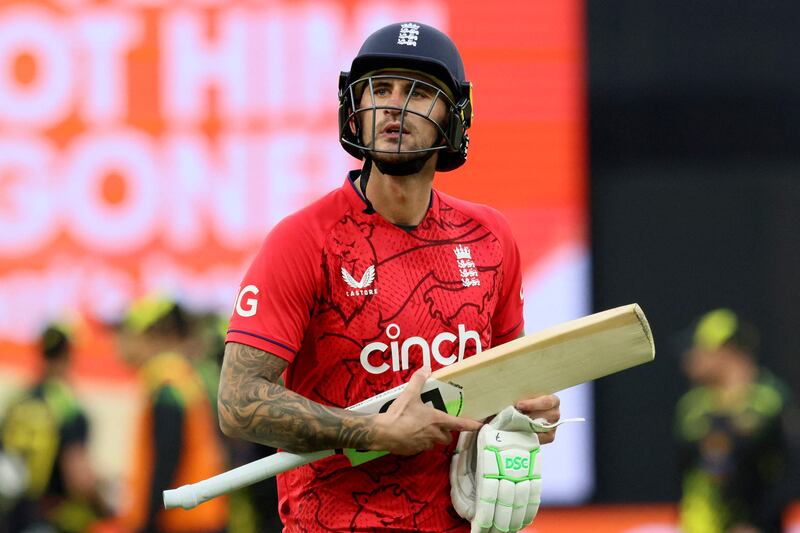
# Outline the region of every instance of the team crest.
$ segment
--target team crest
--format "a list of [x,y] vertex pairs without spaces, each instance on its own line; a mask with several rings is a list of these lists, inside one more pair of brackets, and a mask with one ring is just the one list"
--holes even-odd
[[417,47],[420,25],[412,23],[402,23],[398,37],[397,45],[404,45]]
[[471,256],[471,251],[469,247],[460,244],[453,249],[455,254],[463,286],[466,287],[480,286],[480,281],[477,268]]

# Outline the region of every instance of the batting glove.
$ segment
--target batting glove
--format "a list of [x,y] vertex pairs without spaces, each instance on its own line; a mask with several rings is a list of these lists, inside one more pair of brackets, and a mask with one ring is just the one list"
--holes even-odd
[[516,532],[530,524],[538,511],[541,493],[541,471],[539,461],[539,442],[534,421],[509,405],[478,432],[462,432],[459,438],[457,451],[452,460],[450,472],[451,484],[451,498],[457,513],[472,522],[472,533]]

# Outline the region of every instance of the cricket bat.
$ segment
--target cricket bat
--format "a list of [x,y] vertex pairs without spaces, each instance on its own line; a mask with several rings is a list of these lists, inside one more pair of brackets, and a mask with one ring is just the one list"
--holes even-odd
[[[653,338],[645,315],[637,304],[630,304],[566,322],[514,340],[435,371],[426,382],[421,394],[422,401],[451,414],[480,420],[494,414],[521,399],[549,394],[653,360],[655,353]],[[334,449],[304,454],[281,452],[252,462],[205,480],[163,492],[165,507],[190,509],[212,498],[334,454]],[[384,412],[406,386],[402,385],[349,407],[353,411],[368,413]],[[342,450],[354,465],[370,460],[387,452]]]

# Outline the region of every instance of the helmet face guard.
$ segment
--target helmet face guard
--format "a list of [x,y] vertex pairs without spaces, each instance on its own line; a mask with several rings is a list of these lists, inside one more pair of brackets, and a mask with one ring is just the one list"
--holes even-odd
[[[468,146],[468,136],[466,131],[470,124],[472,115],[471,99],[467,97],[455,102],[440,88],[430,83],[414,78],[396,74],[374,75],[358,79],[348,84],[348,73],[340,74],[339,107],[339,132],[340,142],[350,154],[360,159],[371,153],[406,154],[422,154],[430,152],[442,152],[439,157],[446,164],[437,163],[437,170],[452,170],[465,162]],[[403,126],[409,114],[419,116],[431,123],[438,132],[437,140],[433,146],[406,150],[403,146]],[[400,131],[396,150],[376,150],[378,110],[386,110],[398,112],[400,124]],[[374,94],[374,84],[381,79],[403,80],[409,83],[408,93],[402,106],[377,105]],[[427,109],[421,110],[410,109],[411,95],[417,87],[423,87],[433,95]],[[443,101],[448,111],[442,124],[433,119],[431,115],[438,101]],[[371,115],[372,126],[370,139],[364,139],[361,118],[363,114]],[[364,91],[368,91],[370,101],[360,106]],[[448,161],[447,155],[455,155],[456,165],[452,166],[454,161]]]
[[[442,90],[429,83],[409,77],[397,75],[375,75],[357,80],[346,87],[345,101],[348,105],[342,107],[343,116],[340,121],[340,134],[341,142],[362,151],[377,153],[405,154],[422,153],[447,149],[454,150],[455,146],[442,125],[433,119],[431,115],[438,101],[442,100],[450,110],[456,105]],[[430,147],[414,149],[404,149],[403,145],[404,125],[408,114],[419,116],[431,123],[438,131],[438,140]],[[376,148],[378,110],[398,111],[400,128],[396,150],[381,150]],[[409,82],[408,94],[401,107],[377,104],[374,95],[374,83],[382,79],[403,80]],[[418,87],[425,87],[433,96],[426,110],[418,110],[410,109],[411,96]],[[372,120],[371,139],[365,140],[361,125],[361,118],[364,114]],[[368,105],[358,106],[365,91],[371,96]]]

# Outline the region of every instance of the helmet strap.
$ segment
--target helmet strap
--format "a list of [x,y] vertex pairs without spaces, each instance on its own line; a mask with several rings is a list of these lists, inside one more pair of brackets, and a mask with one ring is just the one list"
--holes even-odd
[[365,153],[364,162],[360,175],[359,185],[362,196],[366,204],[366,208],[362,211],[366,214],[371,214],[375,213],[374,207],[372,205],[366,194],[367,184],[370,176],[372,164],[372,159]]

